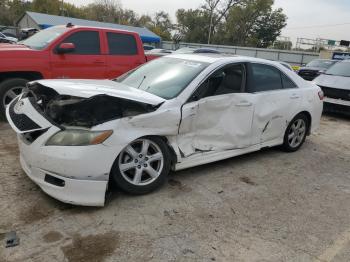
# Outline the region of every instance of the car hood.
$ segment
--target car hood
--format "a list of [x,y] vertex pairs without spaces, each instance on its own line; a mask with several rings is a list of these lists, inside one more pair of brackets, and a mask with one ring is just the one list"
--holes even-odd
[[135,101],[152,105],[159,105],[166,100],[162,98],[142,90],[135,88],[110,80],[67,80],[63,79],[61,80],[41,80],[30,83],[37,83],[44,86],[54,89],[58,94],[63,95],[68,95],[77,97],[88,98],[98,95],[105,95],[127,99]]
[[327,87],[341,89],[350,90],[350,77],[339,76],[323,74],[319,76],[313,81],[317,84],[317,85]]
[[16,51],[33,51],[33,52],[36,50],[31,49],[24,45],[18,44],[12,44],[2,43],[4,44],[0,44],[0,52],[11,51],[11,52]]

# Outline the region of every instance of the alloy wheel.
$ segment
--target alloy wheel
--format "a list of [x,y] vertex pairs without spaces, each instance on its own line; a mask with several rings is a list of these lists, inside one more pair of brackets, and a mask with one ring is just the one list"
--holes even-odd
[[302,143],[306,133],[306,124],[304,120],[305,119],[298,118],[300,119],[296,119],[295,121],[290,127],[288,134],[288,143],[290,147],[295,148],[299,146]]
[[153,182],[161,175],[164,165],[164,157],[162,152],[159,146],[154,142],[148,139],[138,139],[133,142],[123,149],[121,153],[120,153],[118,165],[121,174],[126,181],[134,185],[141,186],[147,185]]

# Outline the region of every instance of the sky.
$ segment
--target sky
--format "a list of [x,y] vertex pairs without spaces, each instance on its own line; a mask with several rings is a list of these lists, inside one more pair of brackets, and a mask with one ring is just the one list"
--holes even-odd
[[[293,42],[299,37],[314,39],[319,38],[338,40],[350,40],[350,0],[275,0],[274,8],[282,7],[288,18],[287,22],[287,26],[282,32],[282,36],[290,37]],[[205,0],[128,0],[119,0],[124,8],[131,9],[140,14],[147,14],[151,15],[158,11],[163,10],[169,13],[172,19],[175,19],[175,13],[177,9],[182,8],[186,9],[199,7]],[[79,6],[94,2],[94,0],[65,0],[65,2],[69,2]]]

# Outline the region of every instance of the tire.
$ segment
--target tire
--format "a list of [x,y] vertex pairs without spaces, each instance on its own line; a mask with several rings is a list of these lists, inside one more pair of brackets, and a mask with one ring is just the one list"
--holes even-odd
[[10,103],[11,99],[12,97],[12,99],[16,96],[14,95],[19,95],[22,91],[22,89],[26,87],[26,83],[30,80],[19,78],[14,78],[10,79],[7,79],[0,83],[0,120],[6,120],[6,116],[5,112],[6,108],[6,105]]
[[287,152],[294,152],[298,150],[303,144],[306,138],[308,129],[310,124],[308,119],[305,114],[298,114],[298,115],[294,117],[292,121],[289,124],[285,132],[283,145],[282,146],[283,150]]
[[114,181],[121,190],[127,193],[135,195],[147,194],[158,188],[167,181],[167,178],[170,171],[171,163],[171,156],[167,145],[160,137],[143,137],[132,142],[122,150],[113,165],[111,174]]

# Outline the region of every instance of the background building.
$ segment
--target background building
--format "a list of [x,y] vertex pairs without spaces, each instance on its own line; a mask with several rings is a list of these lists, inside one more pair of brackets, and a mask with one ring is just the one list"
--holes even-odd
[[86,26],[97,27],[102,27],[116,29],[131,31],[138,33],[144,43],[149,43],[159,45],[161,41],[161,38],[146,28],[142,27],[136,27],[124,25],[115,24],[111,23],[106,23],[94,21],[61,16],[51,15],[27,11],[17,22],[17,26],[21,29],[26,28],[35,28],[39,30],[48,28],[49,27],[57,25],[65,25],[71,23],[74,25]]

